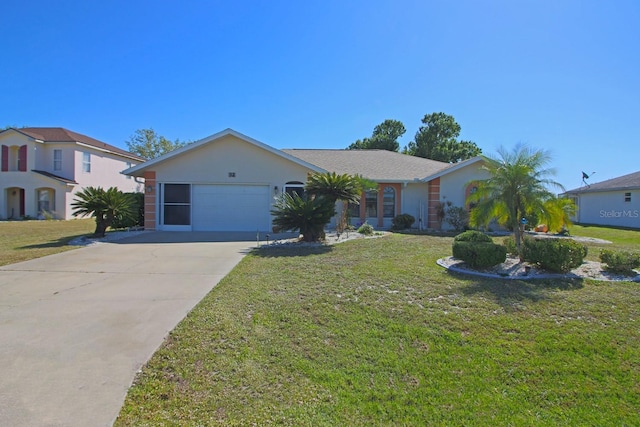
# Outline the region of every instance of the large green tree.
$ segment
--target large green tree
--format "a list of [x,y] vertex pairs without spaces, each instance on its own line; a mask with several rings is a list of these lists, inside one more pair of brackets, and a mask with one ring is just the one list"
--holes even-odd
[[188,142],[183,142],[178,139],[171,141],[156,133],[153,128],[147,129],[137,129],[126,143],[130,152],[146,159],[153,159],[188,144]]
[[454,163],[474,157],[481,154],[481,149],[474,143],[470,141],[458,140],[461,129],[460,125],[456,122],[453,116],[440,112],[435,112],[430,114],[426,114],[422,120],[423,126],[420,127],[415,136],[413,141],[406,146],[403,151],[404,153],[416,156],[445,162]]
[[360,139],[351,144],[347,149],[351,150],[356,149],[380,149],[397,152],[400,146],[398,140],[399,138],[403,136],[406,130],[402,122],[397,120],[388,119],[375,127],[371,137],[360,140]]
[[115,219],[126,220],[134,218],[136,214],[135,209],[135,202],[133,198],[130,194],[126,194],[114,187],[112,187],[106,190],[101,187],[94,187],[88,186],[76,194],[76,198],[71,205],[73,209],[73,216],[90,216],[95,218],[96,224],[96,228],[94,232],[94,237],[104,237],[107,228],[112,225]]
[[555,170],[547,168],[551,160],[550,154],[544,150],[535,150],[519,143],[511,152],[501,147],[498,151],[499,157],[486,157],[484,168],[490,175],[489,179],[477,181],[477,190],[469,196],[468,201],[475,205],[470,214],[470,226],[486,226],[494,220],[512,230],[515,235],[516,245],[519,252],[524,230],[522,220],[528,213],[539,220],[557,226],[568,222],[571,214],[576,211],[572,201],[557,198],[550,188],[563,189],[562,185],[552,179]]

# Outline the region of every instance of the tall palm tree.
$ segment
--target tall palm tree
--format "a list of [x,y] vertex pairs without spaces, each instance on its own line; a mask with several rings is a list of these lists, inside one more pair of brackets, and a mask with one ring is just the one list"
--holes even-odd
[[521,223],[527,212],[533,213],[537,217],[555,225],[563,221],[568,221],[568,217],[574,208],[570,207],[571,200],[557,199],[549,189],[554,187],[563,190],[562,185],[550,178],[556,171],[545,167],[552,161],[549,152],[544,150],[535,150],[525,145],[518,144],[511,153],[502,147],[498,150],[499,158],[485,158],[486,162],[483,167],[491,176],[487,179],[478,182],[477,191],[469,196],[468,201],[476,204],[470,215],[470,224],[474,226],[487,225],[493,220],[513,230],[515,235],[516,245],[519,252],[524,229]]
[[96,228],[94,232],[94,237],[104,237],[106,230],[113,222],[116,217],[123,218],[132,218],[135,214],[131,197],[114,187],[105,190],[100,187],[93,187],[89,186],[76,194],[76,198],[72,204],[73,210],[73,216],[91,216],[95,218],[96,224]]

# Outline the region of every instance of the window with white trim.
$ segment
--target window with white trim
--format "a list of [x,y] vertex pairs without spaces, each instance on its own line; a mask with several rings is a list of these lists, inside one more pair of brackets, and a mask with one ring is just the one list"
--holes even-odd
[[366,191],[365,203],[366,217],[369,218],[377,218],[378,214],[377,213],[377,199],[378,193],[375,191]]
[[395,217],[396,192],[394,188],[390,186],[386,186],[383,191],[383,214],[384,218],[391,218]]
[[56,171],[61,171],[62,169],[62,150],[60,149],[54,149],[53,152],[53,170]]
[[304,183],[297,181],[290,181],[285,184],[285,193],[286,193],[293,197],[294,193],[301,197],[303,197],[305,192],[304,185],[305,187]]
[[50,191],[49,189],[39,189],[38,192],[38,213],[52,212],[53,208],[51,204]]
[[91,157],[90,153],[86,152],[83,152],[82,167],[83,172],[88,173],[92,172],[91,171]]

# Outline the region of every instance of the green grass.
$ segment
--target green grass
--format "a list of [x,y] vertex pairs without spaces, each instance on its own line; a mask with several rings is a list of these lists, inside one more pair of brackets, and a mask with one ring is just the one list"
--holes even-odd
[[451,253],[451,237],[394,235],[383,238],[348,242],[328,248],[260,249],[247,256],[175,329],[139,375],[130,391],[115,426],[198,425],[372,426],[391,425],[509,425],[526,426],[587,425],[640,425],[640,284],[628,282],[610,283],[587,281],[495,281],[452,275],[435,265],[436,259]]
[[74,249],[77,247],[66,245],[71,239],[92,233],[95,228],[95,221],[91,219],[80,219],[71,221],[0,221],[0,265],[6,265]]
[[603,227],[589,226],[571,225],[570,230],[571,234],[575,236],[585,236],[608,240],[619,246],[618,249],[627,248],[633,250],[638,250],[640,245],[640,230],[629,230]]

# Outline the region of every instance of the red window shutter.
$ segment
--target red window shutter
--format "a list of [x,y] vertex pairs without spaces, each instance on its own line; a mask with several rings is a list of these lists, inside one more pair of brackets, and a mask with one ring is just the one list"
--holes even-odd
[[1,171],[3,172],[8,171],[9,157],[9,147],[5,145],[2,145],[1,156]]
[[19,167],[19,171],[24,172],[28,171],[27,170],[27,145],[24,145],[20,147],[19,152],[19,160],[20,158]]

